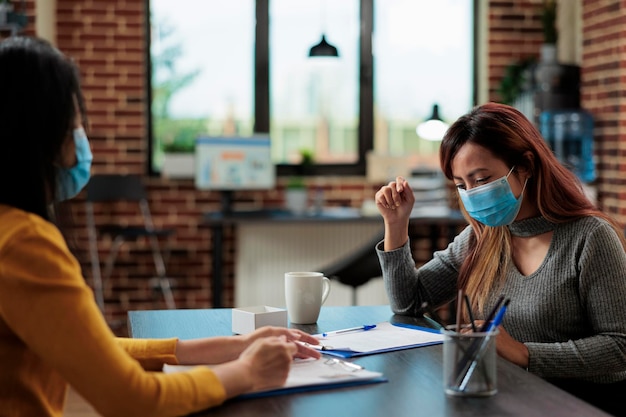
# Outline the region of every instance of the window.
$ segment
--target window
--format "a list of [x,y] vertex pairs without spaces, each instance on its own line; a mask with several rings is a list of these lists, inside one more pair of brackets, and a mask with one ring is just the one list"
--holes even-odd
[[159,171],[162,164],[164,150],[177,152],[193,150],[195,139],[198,135],[244,135],[252,133],[254,116],[253,94],[254,76],[254,35],[255,5],[254,0],[238,0],[234,2],[215,0],[150,0],[151,116],[152,157],[151,164],[152,171]]
[[374,10],[374,112],[374,149],[382,153],[403,155],[409,153],[416,159],[415,164],[439,167],[438,155],[439,143],[420,138],[416,133],[417,125],[432,115],[434,105],[438,104],[441,118],[450,123],[465,113],[473,106],[473,88],[472,84],[473,70],[473,2],[465,0],[416,1],[412,0],[376,0]]
[[[358,162],[358,76],[359,0],[330,1],[290,0],[270,0],[270,29],[269,33],[270,47],[270,134],[274,145],[273,150],[274,160],[279,163],[299,163],[301,150],[311,151],[318,164],[340,163],[351,164]],[[339,57],[309,57],[309,49],[320,41],[323,34],[327,41],[338,49]]]
[[[389,154],[413,154],[423,162],[433,163],[439,143],[426,141],[417,136],[415,127],[432,114],[432,105],[438,104],[442,118],[450,122],[469,110],[474,103],[474,0],[341,0],[240,0],[233,2],[214,0],[148,0],[150,12],[151,109],[150,118],[150,168],[159,173],[164,149],[189,148],[197,135],[249,135],[255,132],[271,134],[273,158],[279,175],[293,173],[301,150],[312,151],[316,164],[312,174],[364,174],[366,152],[372,149]],[[327,41],[338,48],[339,58],[308,58],[308,50],[324,35]]]

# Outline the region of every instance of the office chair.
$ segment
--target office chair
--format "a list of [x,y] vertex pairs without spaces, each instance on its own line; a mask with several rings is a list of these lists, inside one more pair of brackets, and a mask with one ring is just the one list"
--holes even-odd
[[375,250],[375,245],[383,239],[384,233],[382,232],[343,258],[332,264],[326,266],[319,269],[326,277],[337,280],[341,283],[352,287],[352,305],[357,305],[357,293],[358,287],[367,283],[373,278],[382,277],[382,272],[378,257]]
[[[149,240],[156,273],[156,279],[168,308],[175,309],[174,299],[166,272],[164,257],[159,244],[159,239],[169,237],[174,233],[174,229],[154,229],[146,192],[143,183],[138,175],[101,174],[93,175],[86,187],[86,213],[93,283],[97,304],[104,313],[103,281],[110,278],[117,255],[122,244],[144,237]],[[114,224],[96,225],[94,210],[94,203],[105,203],[111,204],[124,201],[137,203],[142,219],[142,223],[138,225],[126,225],[121,222]],[[99,236],[111,236],[112,244],[105,264],[104,273],[101,272],[97,240]]]

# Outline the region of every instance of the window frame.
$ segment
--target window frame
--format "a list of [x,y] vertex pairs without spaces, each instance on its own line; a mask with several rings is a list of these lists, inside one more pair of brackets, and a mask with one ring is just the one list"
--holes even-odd
[[[374,26],[374,0],[360,0],[359,68],[359,110],[357,163],[349,164],[315,164],[307,170],[306,176],[340,176],[345,175],[364,176],[366,172],[366,153],[374,148],[374,66],[372,50],[372,41]],[[254,131],[260,133],[270,133],[270,91],[269,68],[270,64],[269,47],[269,0],[256,0],[255,9],[256,16],[254,62]],[[146,162],[149,175],[158,177],[161,173],[153,168],[152,159],[154,148],[152,108],[152,63],[150,50],[151,42],[150,0],[145,0],[145,11],[146,17],[145,34],[146,44],[145,53],[147,85],[146,92],[147,134],[148,145]],[[473,24],[472,101],[473,106],[477,103],[478,79],[478,35],[479,0],[472,0]],[[288,176],[300,174],[295,164],[276,164],[276,176]]]

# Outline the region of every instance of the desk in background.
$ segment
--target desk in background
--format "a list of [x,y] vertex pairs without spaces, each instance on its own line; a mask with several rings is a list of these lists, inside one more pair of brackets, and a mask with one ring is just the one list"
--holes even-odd
[[[446,397],[443,388],[442,361],[442,344],[419,348],[360,357],[353,361],[371,370],[383,372],[390,382],[357,387],[337,388],[318,391],[242,400],[233,399],[203,415],[219,416],[260,417],[322,416],[327,417],[342,416],[379,417],[384,415],[396,417],[413,416],[511,416],[592,417],[609,415],[503,359],[498,359],[498,392],[494,397],[480,398]],[[232,334],[231,309],[132,311],[128,315],[130,336],[137,338],[160,338],[177,337],[184,339]],[[393,315],[389,306],[358,306],[354,307],[323,307],[317,325],[290,325],[312,334],[370,323],[388,321],[424,325],[420,319]]]
[[[210,227],[212,238],[212,306],[216,309],[224,306],[222,296],[224,279],[223,272],[224,246],[224,231],[226,227],[252,223],[299,224],[332,223],[339,224],[346,223],[379,224],[383,229],[383,221],[381,215],[371,216],[363,216],[359,209],[337,207],[333,208],[326,208],[312,214],[296,215],[285,209],[272,209],[248,211],[234,211],[226,213],[218,212],[211,212],[204,215],[203,224]],[[458,227],[467,224],[460,212],[450,210],[445,207],[415,209],[410,220],[410,226],[428,226],[430,230],[429,237],[431,253],[437,250],[441,227],[446,229],[450,241],[455,236]],[[411,239],[417,237],[409,235]]]

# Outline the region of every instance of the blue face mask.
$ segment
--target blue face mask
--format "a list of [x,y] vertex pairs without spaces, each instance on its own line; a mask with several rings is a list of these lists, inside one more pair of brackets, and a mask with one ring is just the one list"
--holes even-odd
[[70,199],[77,195],[88,182],[90,177],[91,164],[93,158],[89,143],[83,127],[73,130],[73,136],[76,150],[77,164],[70,168],[59,168],[58,173],[57,201],[61,201]]
[[514,168],[514,166],[506,176],[481,186],[473,188],[469,190],[458,189],[459,194],[465,208],[469,215],[474,219],[488,226],[494,227],[507,225],[513,222],[517,215],[521,207],[526,181],[520,197],[516,199],[511,189],[508,178]]

